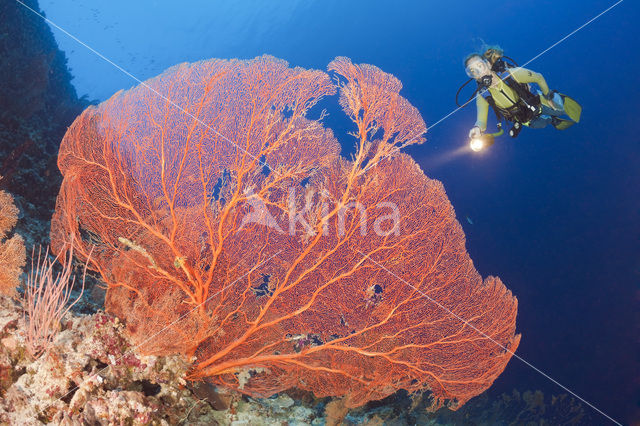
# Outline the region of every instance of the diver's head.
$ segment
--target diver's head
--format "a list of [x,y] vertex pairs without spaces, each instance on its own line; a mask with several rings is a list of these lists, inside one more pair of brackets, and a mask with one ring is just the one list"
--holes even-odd
[[464,62],[465,70],[468,76],[478,81],[481,81],[483,77],[491,75],[491,66],[487,60],[480,54],[475,53],[468,56],[467,57]]

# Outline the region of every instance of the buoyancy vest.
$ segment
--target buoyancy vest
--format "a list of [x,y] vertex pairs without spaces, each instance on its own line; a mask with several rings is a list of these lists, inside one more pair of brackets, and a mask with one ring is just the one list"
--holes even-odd
[[502,95],[511,101],[513,105],[506,107],[497,105],[489,90],[490,89],[479,88],[481,94],[493,109],[499,122],[503,118],[508,121],[512,122],[527,123],[540,114],[541,108],[541,102],[538,95],[531,93],[528,84],[517,82],[511,75],[508,70],[496,74],[517,95],[517,99],[513,99],[508,94],[501,90]]

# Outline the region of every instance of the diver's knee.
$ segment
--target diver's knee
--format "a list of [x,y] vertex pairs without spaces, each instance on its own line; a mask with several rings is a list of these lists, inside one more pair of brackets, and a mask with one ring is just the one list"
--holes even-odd
[[531,128],[538,129],[546,127],[551,121],[551,117],[547,116],[541,116],[532,120],[528,123],[528,127]]
[[558,92],[555,92],[552,101],[553,99],[553,103],[559,108],[556,109],[564,110],[564,101]]

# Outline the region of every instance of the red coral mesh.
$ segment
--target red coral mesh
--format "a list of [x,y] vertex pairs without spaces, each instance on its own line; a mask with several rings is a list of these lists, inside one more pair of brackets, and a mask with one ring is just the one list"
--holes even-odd
[[[289,68],[285,61],[266,56],[249,61],[213,60],[175,66],[152,80],[86,110],[70,127],[60,148],[59,163],[64,179],[52,224],[52,246],[59,251],[74,233],[77,253],[85,257],[94,246],[90,263],[108,285],[106,308],[123,319],[136,342],[146,353],[182,353],[196,356],[190,378],[202,378],[261,397],[294,387],[313,391],[317,396],[345,396],[348,406],[358,406],[405,388],[409,391],[432,390],[435,409],[449,400],[453,409],[487,389],[503,370],[521,338],[515,332],[517,301],[498,278],[481,279],[466,251],[464,235],[440,182],[427,178],[413,159],[397,150],[424,140],[425,125],[418,111],[399,94],[401,82],[371,65],[354,65],[345,57],[330,63],[337,85],[322,71]],[[334,94],[338,86],[341,106],[356,126],[356,153],[350,161],[340,157],[340,147],[332,132],[306,114],[321,98]]]

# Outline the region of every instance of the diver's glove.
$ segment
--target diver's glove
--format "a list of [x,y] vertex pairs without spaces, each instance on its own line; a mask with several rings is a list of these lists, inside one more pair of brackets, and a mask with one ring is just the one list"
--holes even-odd
[[475,126],[470,130],[469,134],[469,138],[471,139],[476,138],[482,135],[482,131],[479,126]]

